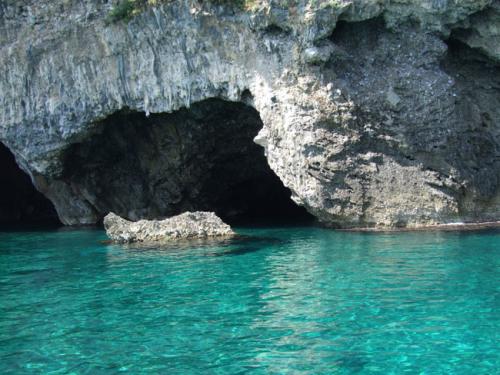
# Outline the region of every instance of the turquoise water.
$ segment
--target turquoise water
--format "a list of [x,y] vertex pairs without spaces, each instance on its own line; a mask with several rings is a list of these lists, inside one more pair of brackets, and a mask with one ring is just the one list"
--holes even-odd
[[499,372],[500,306],[500,232],[442,233],[438,232],[378,234],[337,232],[316,228],[240,229],[251,238],[218,245],[163,248],[138,248],[101,244],[105,236],[101,230],[74,230],[0,233],[0,374],[111,374],[123,372],[134,374],[390,374],[493,374]]

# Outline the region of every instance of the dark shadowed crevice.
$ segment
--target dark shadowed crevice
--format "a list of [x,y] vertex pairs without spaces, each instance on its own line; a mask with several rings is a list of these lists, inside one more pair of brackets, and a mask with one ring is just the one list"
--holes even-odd
[[66,152],[63,179],[80,192],[102,217],[111,211],[132,220],[143,218],[151,219],[171,216],[185,211],[202,210],[214,211],[230,224],[264,221],[280,221],[301,222],[312,217],[302,207],[298,207],[290,198],[290,193],[268,166],[263,149],[252,141],[262,127],[258,112],[248,105],[215,99],[209,99],[172,113],[154,114],[147,117],[144,113],[125,110],[116,113],[96,124],[96,134],[82,143],[74,145]]
[[460,198],[460,210],[468,214],[474,220],[476,216],[485,218],[489,213],[493,219],[497,217],[498,199],[500,188],[500,161],[496,156],[500,151],[500,131],[495,120],[500,118],[500,66],[479,50],[472,48],[455,38],[455,31],[446,42],[448,46],[448,50],[441,63],[441,67],[454,81],[454,87],[457,93],[458,118],[467,125],[466,131],[454,137],[449,137],[448,143],[460,143],[463,154],[468,156],[459,159],[460,163],[453,164],[463,175],[468,187]]
[[[331,33],[328,39],[338,47],[334,50],[330,63],[339,63],[348,65],[353,62],[352,59],[358,57],[352,55],[360,55],[370,53],[378,59],[383,58],[383,52],[387,53],[386,46],[383,46],[385,36],[392,33],[388,29],[385,21],[382,15],[371,19],[356,21],[346,21],[342,20],[338,21],[334,29]],[[381,56],[372,53],[379,50]],[[366,62],[354,61],[357,64]]]
[[0,224],[4,225],[33,224],[59,224],[56,212],[51,202],[39,192],[34,187],[29,176],[23,171],[19,167],[16,163],[14,156],[6,146],[0,143]]
[[467,70],[474,69],[479,71],[486,70],[486,71],[483,75],[488,75],[485,73],[496,73],[500,67],[500,66],[482,51],[478,48],[472,48],[460,40],[459,35],[464,32],[461,28],[458,30],[454,30],[450,36],[445,42],[448,47],[447,53],[442,62],[442,68],[451,73],[456,73],[455,70],[459,70],[462,64],[462,70]]
[[[381,33],[386,29],[385,22],[382,16],[357,22],[351,21],[346,21],[342,20],[338,21],[335,28],[330,35],[329,39],[336,44],[342,45],[346,39],[351,43],[353,43],[352,48],[357,48],[369,46],[375,47]],[[359,34],[363,34],[363,38],[359,38]]]

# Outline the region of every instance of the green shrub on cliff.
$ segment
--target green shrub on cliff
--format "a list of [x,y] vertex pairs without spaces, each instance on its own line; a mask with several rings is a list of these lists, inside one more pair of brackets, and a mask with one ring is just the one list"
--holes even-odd
[[[112,8],[107,17],[107,23],[113,23],[121,21],[128,21],[135,16],[139,14],[149,6],[155,6],[164,3],[171,2],[177,0],[119,0]],[[231,6],[243,10],[250,10],[259,0],[207,0],[214,4]]]
[[[107,23],[113,23],[121,21],[128,21],[135,16],[139,14],[150,6],[156,6],[163,3],[172,2],[178,0],[118,0],[107,16]],[[348,0],[274,0],[274,5],[283,8],[295,8],[301,3],[303,5],[308,3],[314,7],[322,8],[327,7],[338,7]],[[269,0],[199,0],[200,4],[203,1],[218,5],[230,6],[240,10],[249,11],[255,10],[258,6],[269,2]]]
[[248,1],[250,0],[211,0],[212,4],[228,5],[234,6],[235,8],[244,9],[246,8],[246,3],[250,2]]
[[135,8],[135,0],[122,0],[112,8],[107,17],[107,21],[111,23],[116,22],[122,20],[126,20],[130,19],[133,15]]
[[153,6],[173,0],[121,0],[112,8],[107,17],[107,22],[112,23],[117,22],[122,20],[127,21],[133,17],[141,12],[149,6]]

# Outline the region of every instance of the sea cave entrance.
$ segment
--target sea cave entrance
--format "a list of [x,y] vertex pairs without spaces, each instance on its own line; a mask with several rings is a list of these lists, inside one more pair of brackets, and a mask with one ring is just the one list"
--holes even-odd
[[95,134],[83,142],[72,146],[66,154],[63,178],[79,188],[101,217],[111,211],[132,220],[167,217],[190,210],[205,210],[214,211],[229,224],[286,222],[295,223],[312,220],[312,216],[303,208],[296,205],[290,198],[291,193],[269,167],[262,148],[254,143],[253,139],[263,125],[258,112],[252,107],[240,102],[231,102],[218,99],[207,99],[172,113],[152,114],[148,116],[143,113],[125,109],[111,115],[95,125]]
[[0,224],[3,226],[8,225],[33,224],[60,224],[54,207],[50,201],[34,187],[30,178],[17,164],[14,156],[6,146],[0,143],[0,169],[2,172],[0,175]]

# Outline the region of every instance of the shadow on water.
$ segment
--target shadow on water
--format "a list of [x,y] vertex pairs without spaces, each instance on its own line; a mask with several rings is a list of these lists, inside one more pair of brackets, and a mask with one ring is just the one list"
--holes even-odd
[[262,237],[241,235],[236,238],[233,243],[227,245],[228,250],[220,251],[215,252],[210,255],[215,256],[231,256],[242,255],[255,252],[272,246],[282,245],[290,241],[287,241],[270,237]]
[[48,222],[44,223],[0,223],[0,233],[5,232],[43,232],[61,230],[61,228],[65,228],[62,225],[56,222]]
[[350,355],[340,357],[336,362],[340,367],[355,373],[362,371],[369,362],[357,353],[350,353]]
[[51,269],[27,269],[25,270],[21,270],[10,272],[10,275],[17,275],[22,276],[29,275],[38,274],[46,272],[51,272]]
[[[118,246],[127,251],[134,252],[144,252],[148,253],[152,252],[166,254],[178,255],[180,252],[184,254],[188,251],[193,250],[210,250],[202,254],[205,256],[232,256],[248,254],[270,247],[278,245],[282,245],[288,242],[277,238],[260,236],[238,235],[230,238],[216,239],[199,239],[175,241],[175,243],[167,244],[133,244],[111,245]],[[104,243],[110,243],[107,241],[102,241]]]

